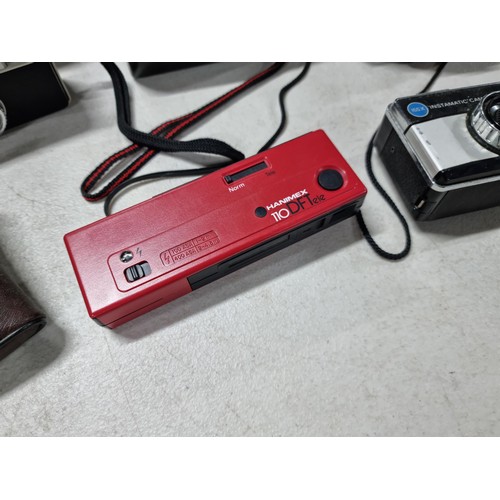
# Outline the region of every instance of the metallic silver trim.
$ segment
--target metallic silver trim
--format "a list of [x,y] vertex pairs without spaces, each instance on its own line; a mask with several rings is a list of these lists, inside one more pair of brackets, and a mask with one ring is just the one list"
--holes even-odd
[[70,105],[72,101],[72,99],[71,95],[66,86],[64,82],[61,78],[56,68],[54,63],[50,63],[50,66],[53,73],[56,79],[61,87],[63,91],[66,95],[68,99],[68,105]]
[[434,182],[434,177],[430,176],[428,172],[424,167],[420,159],[405,135],[399,111],[395,113],[390,107],[386,112],[386,116],[403,143],[415,163],[421,172],[427,177],[432,189],[438,192],[446,192],[492,182],[500,181],[500,175],[489,177],[447,186],[443,186]]
[[424,198],[423,198],[418,202],[414,205],[415,210],[416,209],[421,209],[424,205],[426,203],[426,199]]
[[438,192],[445,192],[474,186],[493,182],[500,181],[500,175],[494,176],[460,183],[447,186],[440,185],[431,180],[432,185],[431,189]]
[[406,118],[401,112],[399,108],[397,107],[395,102],[389,105],[386,111],[386,115],[392,123],[394,128],[396,128],[396,123],[398,128],[403,134],[408,126],[408,123]]
[[483,97],[470,116],[470,122],[471,126],[480,138],[497,150],[500,149],[500,130],[489,119],[485,112],[485,101],[496,95],[500,96],[500,92],[493,92]]
[[434,179],[439,172],[456,166],[478,161],[485,160],[498,156],[479,144],[468,131],[466,122],[467,114],[457,114],[412,125],[406,134],[406,138],[414,149],[429,177]]
[[7,126],[7,112],[5,106],[1,100],[0,101],[0,135],[2,135],[5,130]]
[[17,68],[31,64],[30,62],[4,62],[0,63],[0,74],[9,71],[13,70]]

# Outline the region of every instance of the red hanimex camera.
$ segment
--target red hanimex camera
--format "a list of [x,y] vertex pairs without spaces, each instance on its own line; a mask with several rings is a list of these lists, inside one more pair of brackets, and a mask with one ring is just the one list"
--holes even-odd
[[195,180],[65,235],[65,243],[90,316],[102,325],[114,328],[124,323],[353,215],[359,210],[366,194],[366,188],[324,132],[319,129]]

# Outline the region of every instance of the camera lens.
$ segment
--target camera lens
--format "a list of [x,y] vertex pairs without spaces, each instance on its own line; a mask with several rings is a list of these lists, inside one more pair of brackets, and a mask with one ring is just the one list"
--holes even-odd
[[489,116],[492,122],[499,128],[500,128],[500,95],[497,102],[493,104],[492,104],[489,110]]
[[500,154],[500,90],[489,94],[482,98],[478,105],[468,116],[467,124],[470,132],[475,139],[483,146],[493,152]]

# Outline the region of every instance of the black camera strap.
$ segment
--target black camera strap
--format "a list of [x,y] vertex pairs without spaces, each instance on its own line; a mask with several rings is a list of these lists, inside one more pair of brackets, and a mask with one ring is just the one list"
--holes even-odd
[[[131,125],[130,102],[127,85],[119,68],[114,63],[102,63],[112,78],[117,110],[117,119],[120,130],[134,143],[109,157],[91,172],[83,182],[81,188],[82,194],[87,201],[95,201],[106,198],[104,208],[108,216],[111,201],[118,192],[134,183],[164,177],[199,175],[212,172],[230,163],[243,159],[244,155],[225,143],[214,139],[199,139],[191,141],[180,141],[172,139],[185,130],[201,120],[227,102],[248,89],[276,73],[285,63],[274,63],[242,84],[197,110],[162,124],[148,134],[133,129]],[[151,159],[162,151],[171,153],[187,151],[198,153],[207,153],[224,156],[231,161],[207,167],[159,172],[141,176],[131,177]],[[287,92],[306,75],[310,63],[306,63],[300,74],[280,90],[279,99],[281,114],[281,123],[273,136],[260,151],[268,148],[281,133],[286,123],[286,114],[284,104],[284,98]],[[120,172],[98,191],[94,189],[114,167],[120,168]]]
[[[204,175],[215,171],[230,164],[232,162],[227,162],[195,169],[171,170],[156,172],[140,176],[131,177],[135,169],[141,168],[144,161],[148,161],[151,157],[158,153],[158,150],[149,149],[129,166],[130,176],[127,171],[123,174],[129,177],[118,181],[120,182],[109,193],[106,197],[104,205],[104,211],[106,216],[110,215],[110,210],[111,202],[119,192],[133,184],[163,178],[196,175]],[[281,114],[280,124],[274,134],[258,152],[261,152],[269,148],[281,134],[286,124],[287,118],[285,104],[285,97],[288,91],[305,77],[310,67],[310,63],[305,63],[303,68],[297,76],[280,90],[279,97],[279,102]],[[168,123],[169,132],[166,134],[174,134],[180,132],[184,126],[192,120],[192,114],[186,116]],[[226,99],[228,95],[236,90],[240,91],[246,89],[249,84],[253,84],[256,77],[254,77],[241,86],[220,98],[221,99]],[[216,103],[218,106],[217,100],[201,109],[202,114],[207,106],[211,106]]]
[[[367,242],[376,253],[383,258],[394,261],[399,260],[407,256],[411,248],[411,236],[409,227],[405,218],[392,199],[379,183],[373,172],[372,159],[372,155],[375,137],[378,131],[378,129],[373,135],[368,145],[365,156],[365,163],[369,178],[374,186],[397,216],[403,227],[405,235],[405,245],[402,251],[397,253],[388,252],[380,247],[375,241],[367,227],[361,211],[356,214],[358,224]],[[421,94],[427,92],[444,68],[447,63],[439,63],[438,67],[429,81],[423,89],[418,93]]]
[[380,256],[388,260],[399,260],[407,256],[411,248],[411,236],[409,227],[405,218],[392,199],[380,184],[374,174],[371,160],[375,137],[377,133],[375,131],[368,145],[365,156],[365,163],[368,174],[371,181],[374,186],[384,199],[389,205],[400,221],[403,227],[405,234],[405,247],[401,252],[395,253],[388,252],[380,247],[375,241],[367,227],[362,214],[361,209],[356,215],[357,221],[363,235],[370,246]]
[[182,141],[174,140],[169,137],[142,132],[132,127],[131,122],[130,100],[127,85],[124,77],[116,64],[112,63],[102,63],[103,67],[106,69],[110,76],[114,87],[117,115],[117,120],[119,129],[129,140],[138,145],[166,152],[183,152],[210,153],[226,157],[234,161],[238,161],[244,158],[243,154],[224,142],[219,140],[206,138],[187,141]]

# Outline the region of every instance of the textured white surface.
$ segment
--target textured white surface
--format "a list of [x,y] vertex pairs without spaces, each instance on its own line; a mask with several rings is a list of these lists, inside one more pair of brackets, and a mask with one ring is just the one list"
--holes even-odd
[[[66,64],[58,67],[74,98],[70,107],[0,137],[0,245],[16,272],[49,317],[48,327],[0,363],[0,435],[500,435],[500,329],[498,256],[500,251],[500,208],[423,224],[410,221],[414,244],[411,255],[401,263],[391,263],[377,257],[362,238],[354,219],[350,219],[110,332],[88,319],[62,240],[65,233],[102,217],[102,205],[84,202],[78,188],[86,174],[111,153],[129,143],[116,128],[113,93],[106,72],[96,64]],[[366,144],[379,123],[387,105],[397,97],[417,93],[433,72],[431,65],[314,63],[307,78],[287,96],[289,122],[280,142],[322,127],[370,189],[363,212],[379,242],[395,252],[403,245],[403,235],[393,215],[368,182],[363,160]],[[149,130],[166,119],[190,111],[258,71],[263,64],[221,64],[133,81],[126,65],[121,65],[131,86],[136,127]],[[274,131],[279,119],[277,92],[300,68],[292,64],[273,79],[256,88],[185,137],[209,136],[222,139],[251,156]],[[435,90],[500,80],[500,65],[450,63],[434,86]],[[115,211],[184,182],[171,179],[132,190],[117,202]],[[161,155],[148,165],[146,172],[177,166],[189,161]],[[381,180],[399,200],[376,156],[373,164]]]

